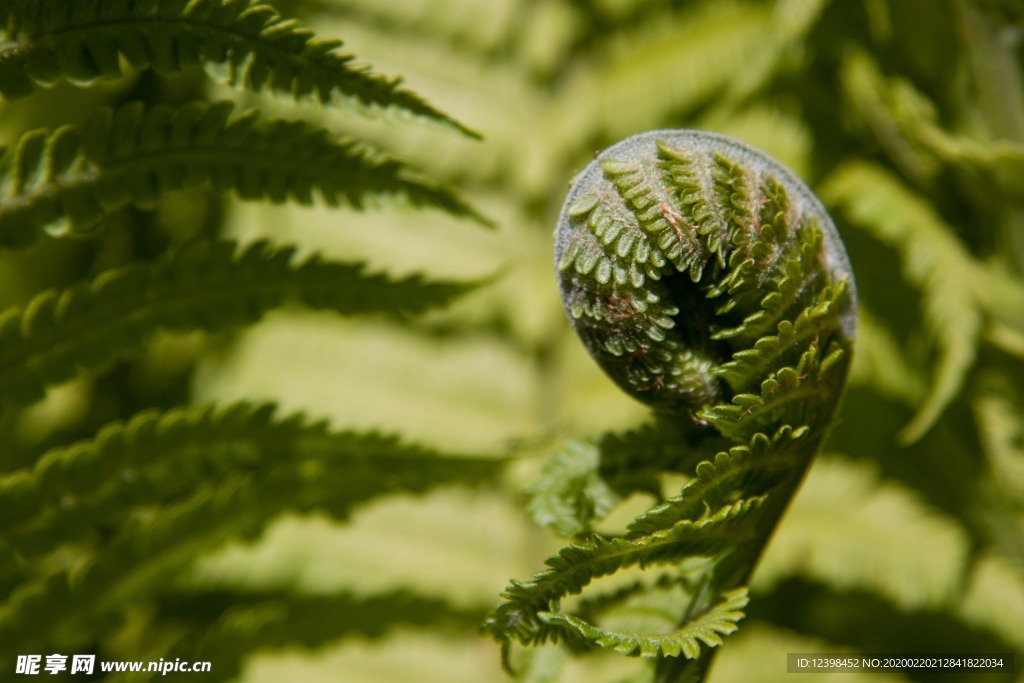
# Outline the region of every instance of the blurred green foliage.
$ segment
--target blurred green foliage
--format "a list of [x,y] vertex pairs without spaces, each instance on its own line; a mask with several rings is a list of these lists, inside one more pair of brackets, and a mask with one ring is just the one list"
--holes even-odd
[[[1017,669],[985,680],[1024,682],[1024,49],[1024,5],[1016,0],[395,0],[278,0],[273,7],[354,52],[484,137],[470,138],[405,98],[385,107],[350,97],[315,101],[273,96],[208,55],[201,61],[219,80],[187,66],[121,58],[23,97],[0,102],[0,134],[10,163],[26,131],[88,124],[97,109],[141,102],[150,108],[221,99],[343,139],[404,162],[400,173],[455,207],[450,187],[498,225],[490,231],[449,213],[413,210],[415,199],[369,189],[352,208],[245,201],[194,173],[162,178],[151,195],[132,189],[83,234],[55,223],[29,247],[0,253],[0,359],[25,357],[12,331],[56,303],[28,305],[40,292],[68,288],[97,293],[115,270],[164,263],[196,240],[295,247],[293,273],[308,255],[360,265],[398,287],[385,302],[429,298],[408,277],[445,285],[431,304],[447,303],[463,281],[483,283],[441,309],[411,318],[400,303],[381,303],[370,316],[341,317],[252,294],[212,315],[178,312],[106,338],[110,344],[68,360],[40,354],[45,399],[13,380],[0,386],[8,405],[0,421],[0,667],[9,676],[16,654],[96,652],[102,659],[208,658],[217,680],[504,681],[495,645],[475,633],[509,576],[527,576],[564,542],[529,518],[552,524],[525,496],[547,458],[573,439],[637,427],[649,417],[594,367],[564,318],[553,277],[551,232],[570,178],[611,142],[647,129],[696,127],[732,134],[774,155],[809,183],[829,206],[849,249],[863,308],[850,388],[837,425],[756,573],[746,617],[715,659],[710,681],[782,679],[786,652],[1018,652]],[[644,681],[644,663],[603,653],[581,659],[550,646],[519,660],[523,681]],[[602,530],[614,534],[659,496],[678,492],[681,476],[623,501],[598,499]],[[368,295],[360,282],[313,302],[293,277],[291,299],[333,310]],[[30,188],[76,164],[60,147],[25,176]],[[371,458],[337,461],[362,449],[402,460],[427,458],[422,478]],[[233,405],[265,402],[330,424],[310,427]],[[878,680],[969,681],[978,673],[914,671]],[[510,455],[516,459],[495,485],[487,467]],[[9,164],[0,208],[18,196]],[[75,501],[105,492],[105,503],[78,513]],[[12,56],[0,43],[0,83]],[[132,291],[104,300],[117,312]],[[199,424],[209,433],[191,445],[186,438]],[[405,446],[365,434],[397,433]],[[22,367],[14,359],[0,374],[14,377]]]

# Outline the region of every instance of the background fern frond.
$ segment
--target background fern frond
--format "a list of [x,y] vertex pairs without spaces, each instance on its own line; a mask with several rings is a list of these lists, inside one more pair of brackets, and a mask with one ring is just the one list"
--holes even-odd
[[898,169],[909,178],[919,183],[928,184],[934,181],[940,165],[935,154],[923,141],[927,113],[935,114],[933,106],[905,80],[889,79],[883,75],[877,63],[864,50],[850,49],[844,57],[841,74],[842,82],[846,96]]
[[445,302],[465,290],[465,286],[450,282],[428,282],[417,276],[394,282],[387,277],[367,275],[361,266],[324,262],[316,256],[293,265],[294,248],[276,248],[259,241],[237,253],[234,242],[193,242],[155,264],[138,264],[104,273],[91,282],[39,294],[23,309],[9,309],[0,318],[0,394],[7,404],[20,404],[40,398],[44,387],[72,378],[79,369],[99,371],[115,360],[138,352],[141,344],[159,329],[221,331],[253,323],[269,310],[293,299],[313,308],[349,314],[402,311],[413,314]]
[[[611,140],[655,127],[670,114],[694,109],[745,71],[756,52],[770,12],[759,6],[728,2],[692,6],[672,20],[656,12],[646,16],[641,24],[630,29],[643,38],[627,39],[617,36],[606,46],[595,46],[599,66],[581,74],[567,85],[568,91],[560,103],[556,140],[564,134],[563,144],[581,145],[581,133],[598,131]],[[625,106],[629,101],[644,101],[648,105],[641,109]],[[691,68],[679,69],[678,64],[688,64]]]
[[[47,452],[29,472],[21,471],[3,476],[0,499],[4,504],[3,522],[9,527],[0,536],[25,556],[43,555],[63,543],[86,543],[130,516],[134,509],[182,500],[212,478],[228,477],[235,472],[257,473],[275,467],[299,468],[303,462],[324,458],[336,459],[339,476],[348,483],[338,489],[328,508],[340,518],[351,504],[399,487],[405,466],[447,469],[446,477],[473,479],[494,468],[497,461],[466,458],[448,464],[429,451],[401,445],[393,438],[347,433],[331,433],[324,423],[305,425],[299,416],[283,419],[275,418],[273,405],[254,406],[239,404],[215,411],[204,407],[159,413],[152,411],[141,413],[125,424],[110,424],[95,439]],[[387,476],[375,470],[379,465],[387,470]]]
[[334,642],[346,636],[358,635],[367,638],[377,638],[393,629],[415,627],[456,632],[473,627],[478,617],[477,612],[457,608],[443,601],[407,593],[395,593],[363,597],[349,594],[305,596],[281,591],[261,593],[242,593],[206,590],[193,593],[181,592],[163,596],[159,602],[157,628],[163,626],[171,633],[184,622],[194,628],[192,636],[179,639],[166,647],[163,658],[202,661],[216,653],[218,667],[205,676],[212,681],[236,680],[247,658],[277,650],[301,648],[314,649]]
[[727,107],[734,102],[748,97],[766,84],[780,69],[795,46],[802,44],[820,17],[830,0],[780,0],[773,8],[773,15],[768,21],[771,28],[757,45],[757,52],[749,61],[749,68],[741,70],[729,84],[718,106]]
[[925,383],[918,370],[910,365],[904,351],[891,332],[871,313],[863,307],[859,310],[858,335],[860,339],[865,340],[858,349],[853,359],[850,378],[851,384],[860,384],[871,387],[884,395],[897,399],[911,406],[917,406],[925,390]]
[[883,74],[878,63],[862,50],[851,50],[844,59],[842,76],[846,94],[899,170],[918,185],[933,186],[941,169],[949,169],[964,185],[963,190],[985,198],[993,198],[993,191],[1014,202],[1021,199],[1021,180],[1024,176],[1024,141],[994,134],[992,139],[980,139],[984,133],[976,130],[968,132],[952,130],[940,124],[937,104],[907,79]]
[[868,466],[843,459],[821,456],[811,468],[807,480],[769,546],[754,581],[755,593],[793,574],[844,588],[871,591],[906,609],[936,608],[954,601],[963,579],[968,547],[966,531],[956,520],[941,515],[923,504],[909,491],[895,482],[880,481]]
[[1024,510],[1024,410],[1012,401],[1012,395],[1000,379],[990,378],[987,389],[975,399],[974,411],[993,483],[1004,496],[1019,502]]
[[957,608],[962,618],[979,627],[995,632],[1020,651],[1024,651],[1024,568],[999,555],[986,554],[979,558],[972,569],[963,599]]
[[449,192],[420,179],[407,166],[351,141],[335,141],[326,130],[302,121],[262,120],[254,113],[232,118],[233,107],[229,102],[191,103],[175,108],[132,103],[115,111],[100,110],[81,127],[67,126],[49,134],[39,130],[26,134],[6,159],[0,159],[0,245],[24,246],[34,241],[44,228],[52,235],[85,232],[110,212],[128,203],[151,205],[164,193],[185,188],[209,186],[219,192],[234,191],[244,199],[293,200],[303,204],[312,204],[314,191],[332,206],[342,200],[360,209],[370,197],[398,196],[416,206],[428,206],[488,222]]
[[975,359],[978,337],[983,321],[978,303],[978,266],[969,253],[930,206],[884,169],[864,163],[854,163],[840,168],[828,180],[821,195],[848,216],[852,224],[869,231],[878,239],[900,251],[906,278],[921,290],[923,319],[937,347],[939,357],[929,390],[912,420],[901,433],[905,442],[915,441],[929,429],[956,394]]
[[[5,505],[5,538],[26,560],[37,561],[61,545],[68,544],[73,566],[59,566],[16,588],[0,618],[3,646],[13,648],[47,640],[59,628],[79,632],[73,625],[118,612],[128,601],[147,594],[184,566],[198,549],[210,549],[232,538],[254,536],[281,510],[308,512],[321,509],[344,519],[354,506],[395,491],[421,492],[442,484],[481,482],[498,474],[500,459],[451,457],[426,449],[403,445],[394,439],[348,433],[331,433],[324,423],[309,425],[299,416],[276,420],[271,406],[238,405],[218,412],[203,407],[140,415],[128,423],[110,425],[95,439],[46,454],[30,472],[4,475],[3,482],[16,481],[15,486],[0,486],[7,504],[16,499],[17,506]],[[67,602],[64,609],[48,609],[45,620],[35,613],[39,600]],[[66,587],[54,593],[55,582]]]
[[341,41],[317,39],[296,21],[283,19],[271,6],[252,0],[111,0],[107,2],[68,3],[61,0],[13,0],[0,6],[0,22],[6,29],[0,49],[0,93],[9,98],[26,96],[38,87],[64,80],[85,84],[121,75],[121,58],[136,68],[152,68],[161,73],[174,73],[197,67],[216,68],[229,83],[257,91],[268,90],[297,98],[315,96],[325,103],[340,95],[372,108],[391,108],[445,123],[471,136],[478,135],[427,104],[420,96],[398,87],[399,79],[389,79],[352,65],[352,57],[336,53]]

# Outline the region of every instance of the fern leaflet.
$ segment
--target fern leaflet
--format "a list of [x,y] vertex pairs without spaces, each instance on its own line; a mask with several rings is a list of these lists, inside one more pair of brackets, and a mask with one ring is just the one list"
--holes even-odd
[[136,264],[103,273],[91,282],[38,294],[24,309],[12,308],[0,315],[0,396],[7,405],[29,402],[41,397],[44,387],[72,378],[79,368],[94,372],[102,370],[115,360],[139,352],[140,343],[159,329],[222,331],[256,322],[266,311],[296,299],[308,306],[348,314],[404,311],[412,314],[440,304],[465,291],[466,286],[450,282],[425,282],[420,276],[392,282],[386,276],[365,274],[360,266],[325,262],[314,256],[299,264],[292,264],[293,248],[275,249],[260,241],[237,253],[234,242],[194,242],[154,264]]
[[549,568],[537,574],[528,583],[513,581],[502,595],[506,601],[490,614],[481,629],[506,643],[512,636],[524,644],[541,643],[564,635],[566,629],[573,630],[573,624],[552,621],[550,612],[554,612],[563,597],[581,592],[594,579],[614,573],[630,566],[647,566],[677,562],[689,556],[711,555],[749,539],[753,532],[753,514],[765,500],[760,497],[753,497],[728,505],[709,517],[697,521],[683,520],[666,529],[659,529],[649,534],[607,539],[595,534],[587,544],[568,546],[546,562]]
[[421,492],[441,484],[484,481],[496,475],[503,463],[496,459],[452,457],[378,436],[330,432],[323,423],[309,425],[299,416],[276,420],[271,406],[255,407],[241,404],[217,412],[203,407],[137,415],[129,423],[109,425],[96,439],[47,453],[31,471],[3,476],[5,539],[25,557],[39,560],[59,546],[71,547],[75,567],[58,567],[18,586],[0,617],[0,642],[12,650],[48,641],[56,633],[91,633],[80,625],[111,616],[139,595],[150,593],[197,555],[233,537],[255,537],[268,521],[285,510],[304,512],[323,510],[343,519],[356,505],[393,491]]
[[356,634],[369,638],[377,638],[398,627],[462,630],[472,625],[478,616],[476,612],[457,608],[443,601],[405,593],[394,593],[364,597],[349,594],[305,596],[283,592],[251,593],[201,591],[194,593],[175,593],[160,597],[155,627],[160,630],[150,638],[156,640],[165,628],[167,640],[176,639],[183,621],[192,627],[192,635],[171,644],[163,654],[164,659],[204,660],[204,653],[217,652],[217,668],[203,676],[211,681],[228,681],[237,679],[246,659],[254,654],[298,646],[311,649],[333,642],[344,636]]
[[912,420],[902,431],[901,438],[906,442],[916,441],[932,426],[959,389],[975,359],[977,343],[983,320],[978,302],[980,278],[978,264],[933,209],[883,168],[865,163],[852,163],[839,169],[828,180],[821,193],[826,199],[844,211],[853,222],[900,251],[907,279],[921,289],[924,321],[937,347],[939,356],[931,386]]
[[701,614],[695,615],[681,628],[669,634],[650,636],[615,632],[599,628],[571,615],[540,613],[539,618],[546,624],[574,630],[587,640],[628,655],[640,655],[646,657],[683,656],[689,659],[696,659],[701,653],[701,643],[708,647],[716,647],[722,643],[722,636],[736,632],[738,621],[744,617],[742,610],[748,603],[747,588],[739,588],[725,594],[720,601]]
[[682,520],[700,520],[707,514],[710,506],[722,506],[741,492],[766,493],[791,466],[796,453],[805,447],[802,441],[807,437],[808,428],[796,430],[784,425],[772,438],[760,433],[755,435],[747,446],[737,446],[716,455],[714,459],[700,463],[696,468],[696,478],[684,486],[678,496],[669,499],[640,515],[629,525],[629,537],[640,536],[669,527]]
[[36,240],[43,228],[54,235],[85,232],[111,211],[130,202],[141,205],[153,204],[163,192],[190,187],[211,186],[219,192],[233,190],[244,199],[292,200],[310,205],[315,190],[332,206],[343,200],[359,209],[371,197],[395,195],[417,206],[430,206],[487,223],[486,219],[448,192],[417,178],[410,168],[352,141],[334,141],[327,131],[302,121],[262,120],[253,112],[233,119],[231,103],[190,103],[176,108],[130,104],[115,111],[99,110],[81,129],[69,125],[52,133],[36,131],[25,134],[14,149],[0,158],[0,245],[25,246]]
[[868,590],[905,609],[935,608],[949,603],[960,590],[969,544],[965,529],[955,519],[943,516],[926,506],[904,486],[880,478],[864,464],[834,457],[821,457],[810,469],[806,485],[796,497],[783,525],[772,540],[754,582],[755,589],[771,585],[783,578],[796,575],[846,589]]
[[6,29],[0,48],[0,94],[14,99],[61,80],[83,83],[121,75],[121,58],[137,69],[150,67],[161,73],[175,73],[198,67],[216,69],[228,83],[256,91],[269,90],[296,98],[315,96],[326,103],[336,96],[349,97],[366,107],[393,109],[445,123],[474,138],[478,135],[427,104],[420,96],[399,87],[399,81],[374,74],[366,68],[353,66],[351,56],[336,53],[341,41],[316,39],[311,31],[293,20],[282,19],[273,8],[256,0],[113,0],[73,2],[62,0],[10,0],[0,5],[0,22]]
[[542,526],[551,526],[560,536],[572,536],[588,530],[593,520],[602,518],[620,502],[621,498],[600,474],[598,467],[599,449],[595,444],[579,441],[569,442],[546,462],[541,475],[527,491],[531,497],[528,509],[536,522]]
[[983,628],[992,630],[1016,648],[1018,652],[1024,650],[1024,572],[1018,564],[998,554],[984,553],[976,560],[968,579],[966,592],[958,609],[964,619]]

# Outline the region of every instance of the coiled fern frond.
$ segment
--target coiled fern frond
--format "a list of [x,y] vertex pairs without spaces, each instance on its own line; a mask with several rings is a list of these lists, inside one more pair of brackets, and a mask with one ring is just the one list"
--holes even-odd
[[[790,171],[762,153],[729,137],[696,131],[661,130],[636,136],[607,149],[575,179],[558,225],[556,259],[565,308],[582,341],[596,361],[623,390],[656,410],[662,423],[675,422],[676,462],[703,460],[694,470],[675,472],[696,477],[677,495],[637,518],[621,538],[592,534],[548,561],[549,568],[526,582],[513,582],[483,628],[507,645],[514,640],[528,645],[570,637],[594,646],[660,658],[658,680],[677,680],[680,675],[701,675],[711,658],[707,650],[735,629],[746,601],[745,587],[768,539],[830,427],[843,391],[856,326],[855,285],[842,241],[820,202]],[[676,626],[664,633],[603,627],[606,608],[575,613],[561,603],[572,595],[586,593],[592,581],[631,566],[663,566],[689,578]],[[649,436],[633,441],[635,461],[655,442]],[[672,462],[656,451],[652,461]],[[691,562],[705,561],[695,574]],[[635,590],[620,595],[635,600]]]

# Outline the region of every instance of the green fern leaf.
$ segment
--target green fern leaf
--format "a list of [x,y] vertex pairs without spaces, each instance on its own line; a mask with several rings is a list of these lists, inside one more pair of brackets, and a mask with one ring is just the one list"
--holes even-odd
[[[166,660],[202,661],[205,653],[216,653],[217,668],[203,676],[211,681],[236,680],[246,659],[254,655],[298,646],[312,649],[354,634],[369,638],[377,638],[398,627],[462,630],[471,625],[478,616],[476,612],[457,608],[443,601],[407,593],[396,593],[363,597],[348,594],[307,596],[279,592],[257,593],[213,592],[204,591],[193,593],[175,593],[160,597],[155,628],[168,631],[168,640],[180,633],[183,623],[191,627],[190,635],[169,646],[162,656]],[[160,636],[146,634],[154,641]]]
[[293,20],[282,19],[273,8],[256,0],[109,0],[68,3],[63,0],[11,0],[0,5],[0,23],[6,28],[0,48],[0,93],[8,98],[20,97],[61,80],[83,83],[121,75],[121,59],[136,68],[150,67],[161,73],[175,73],[202,66],[219,72],[228,83],[256,91],[269,90],[297,98],[315,96],[325,103],[339,95],[371,108],[395,109],[447,124],[474,138],[478,135],[431,107],[418,95],[398,87],[399,81],[373,74],[365,67],[352,66],[352,57],[336,53],[341,41],[316,39],[312,32]]
[[767,376],[773,368],[795,362],[803,352],[815,343],[821,329],[837,322],[847,288],[845,279],[833,286],[822,289],[813,305],[803,310],[793,321],[785,320],[778,323],[776,335],[761,337],[748,349],[742,349],[733,354],[732,360],[715,369],[714,374],[728,381],[734,391],[745,391],[751,389],[751,380]]
[[9,405],[33,401],[42,396],[43,388],[72,378],[80,368],[96,373],[115,360],[139,352],[141,342],[160,329],[222,331],[253,323],[269,310],[295,299],[313,308],[331,310],[344,314],[419,312],[445,302],[467,289],[465,285],[448,282],[427,282],[417,276],[394,282],[383,276],[365,274],[360,266],[325,262],[316,257],[293,265],[291,248],[274,249],[264,242],[254,243],[236,255],[236,244],[229,242],[195,242],[154,264],[136,264],[104,273],[91,282],[38,294],[24,309],[12,308],[0,315],[0,398]]
[[819,457],[786,515],[786,523],[776,531],[754,580],[755,590],[771,585],[784,578],[795,575],[822,582],[839,589],[862,589],[879,595],[906,609],[936,608],[950,603],[961,588],[969,541],[964,528],[956,520],[929,509],[908,490],[894,482],[880,480],[869,466],[835,457]]
[[974,413],[993,484],[1001,496],[1022,506],[1024,513],[1024,410],[1013,402],[1009,390],[990,380],[990,385],[974,399]]
[[1019,564],[998,555],[985,553],[975,562],[968,581],[966,592],[957,610],[963,619],[979,627],[996,632],[1020,651],[1024,651],[1024,572]]
[[737,630],[737,622],[744,617],[742,610],[749,601],[746,588],[739,588],[724,594],[722,599],[705,612],[690,619],[685,626],[669,634],[650,636],[613,632],[596,627],[574,616],[540,612],[539,617],[546,625],[575,630],[588,641],[624,654],[648,657],[681,656],[694,660],[701,654],[702,644],[707,647],[715,647],[722,644],[722,636],[731,634]]
[[540,477],[526,492],[531,496],[527,509],[540,526],[550,526],[561,536],[573,536],[589,530],[593,521],[602,518],[620,502],[621,498],[599,474],[599,448],[594,444],[578,441],[574,441],[567,444],[546,462]]
[[890,330],[862,306],[859,313],[859,336],[865,340],[855,354],[851,368],[851,383],[860,384],[889,397],[897,399],[910,406],[918,406],[924,393],[924,380],[918,371],[910,366],[904,350]]
[[482,626],[482,630],[505,642],[514,637],[524,644],[539,643],[564,635],[563,625],[550,620],[562,597],[579,593],[594,579],[614,573],[630,566],[646,567],[655,564],[673,563],[689,556],[711,554],[749,539],[753,532],[751,513],[759,508],[764,499],[756,496],[724,507],[713,515],[697,521],[683,520],[667,529],[660,529],[648,535],[607,539],[597,535],[585,544],[568,546],[546,562],[549,568],[537,574],[527,583],[513,581],[503,594],[505,601],[494,610]]
[[974,362],[982,320],[978,291],[983,280],[978,274],[978,265],[964,246],[953,236],[955,231],[944,223],[929,204],[909,190],[896,178],[880,167],[864,163],[852,163],[837,170],[825,183],[821,194],[828,202],[842,209],[853,223],[869,231],[883,242],[899,251],[907,279],[921,290],[923,319],[938,351],[937,366],[928,391],[914,417],[901,433],[903,442],[913,442],[922,436],[934,423],[962,386],[966,374]]
[[804,427],[819,424],[830,417],[821,411],[821,407],[845,379],[844,350],[834,343],[823,355],[813,346],[802,354],[796,366],[783,367],[761,382],[759,393],[737,393],[730,403],[705,407],[699,414],[700,418],[715,426],[719,432],[737,441],[748,441],[759,433],[770,433],[788,423]]
[[671,420],[655,413],[652,422],[641,427],[622,434],[604,434],[595,439],[599,452],[599,466],[602,478],[623,497],[638,490],[660,496],[661,491],[659,475],[665,472],[685,473],[693,471],[695,467],[706,459],[706,452],[729,448],[729,443],[695,424]]
[[[139,414],[126,424],[112,423],[93,439],[47,452],[33,468],[3,476],[0,492],[5,529],[0,538],[27,555],[45,554],[63,543],[95,541],[106,528],[116,528],[135,508],[170,503],[184,498],[207,482],[241,472],[252,473],[317,458],[345,456],[331,464],[351,481],[338,489],[328,508],[341,518],[353,503],[386,492],[415,473],[403,474],[403,469],[435,465],[440,477],[473,480],[497,468],[495,460],[458,459],[450,464],[429,451],[400,445],[394,439],[351,433],[331,433],[323,422],[306,426],[300,418],[274,419],[274,406],[240,404],[216,411],[203,407],[161,413],[150,411]],[[385,477],[376,471],[372,458],[389,471]],[[418,484],[409,480],[405,488],[416,491]],[[381,476],[376,483],[359,480]],[[433,475],[423,473],[425,482]]]
[[642,492],[657,496],[661,494],[660,474],[667,471],[676,472],[690,471],[699,464],[702,451],[697,444],[710,448],[708,433],[698,431],[695,426],[657,419],[643,427],[621,434],[607,433],[591,440],[573,440],[562,445],[545,464],[540,476],[527,490],[530,500],[528,508],[535,521],[542,526],[549,526],[562,536],[568,537],[590,531],[594,522],[603,518],[620,502],[631,493]]
[[154,203],[164,191],[209,186],[221,193],[232,189],[243,199],[291,200],[310,205],[315,190],[331,206],[343,200],[360,209],[369,197],[397,196],[417,206],[429,206],[488,223],[486,219],[445,190],[420,179],[406,166],[351,141],[334,141],[326,130],[302,121],[262,120],[254,113],[232,118],[232,104],[191,103],[177,108],[131,104],[114,111],[100,110],[81,129],[69,125],[54,132],[34,131],[23,136],[13,152],[0,159],[0,245],[25,246],[33,242],[44,228],[52,235],[85,232],[113,210],[130,202],[144,206]]
[[567,537],[590,531],[592,523],[603,518],[623,499],[634,492],[644,492],[656,496],[661,496],[660,474],[664,472],[688,472],[700,464],[702,449],[712,447],[708,432],[698,431],[695,426],[656,418],[655,422],[622,434],[607,433],[588,441],[573,440],[566,443],[547,461],[540,476],[526,491],[531,497],[528,508],[537,524],[554,528],[561,535]]
[[840,77],[846,96],[895,164],[906,176],[919,182],[931,182],[940,168],[934,149],[924,139],[931,138],[934,142],[938,128],[929,120],[934,114],[934,105],[929,102],[906,81],[901,79],[887,79],[875,61],[862,50],[851,49],[844,56]]
[[[655,12],[623,35],[619,33],[594,49],[600,54],[597,68],[568,83],[562,120],[573,122],[563,130],[572,131],[562,142],[572,148],[585,146],[581,137],[598,130],[615,138],[633,131],[648,129],[667,120],[671,113],[690,110],[727,85],[748,69],[764,34],[769,31],[770,11],[758,7],[733,3],[711,3],[695,6],[674,16]],[[645,107],[624,107],[623,102],[644,102]],[[688,64],[688,69],[678,69],[679,64]]]
[[717,454],[713,461],[705,461],[697,466],[695,479],[685,485],[679,495],[669,499],[639,516],[630,524],[627,537],[638,537],[669,527],[684,519],[696,521],[707,515],[712,506],[723,506],[740,492],[762,495],[780,479],[780,475],[790,468],[795,454],[806,447],[804,443],[809,430],[805,428],[797,430],[785,425],[771,438],[759,433],[755,435],[747,446],[737,446]]
[[991,196],[993,186],[1015,200],[1019,200],[1024,179],[1024,144],[1007,136],[980,140],[945,129],[939,123],[936,104],[905,78],[885,76],[877,63],[863,51],[851,50],[844,57],[841,76],[845,91],[897,167],[908,177],[922,183],[933,182],[942,165],[946,165],[964,181],[965,185],[977,187],[987,197]]
[[[272,407],[254,407],[240,404],[218,412],[197,406],[164,413],[145,412],[127,423],[108,426],[96,439],[48,452],[30,472],[4,476],[4,480],[16,479],[20,504],[15,512],[5,505],[5,539],[27,557],[40,558],[64,544],[73,549],[74,567],[62,567],[16,587],[0,617],[0,641],[7,649],[47,644],[55,633],[94,633],[94,620],[114,614],[139,597],[150,594],[199,553],[238,537],[254,537],[280,512],[325,510],[344,519],[357,504],[396,491],[419,493],[441,484],[484,481],[496,475],[503,464],[497,459],[453,457],[373,435],[330,432],[324,424],[307,425],[300,416],[275,420]],[[10,486],[0,488],[9,497]]]

